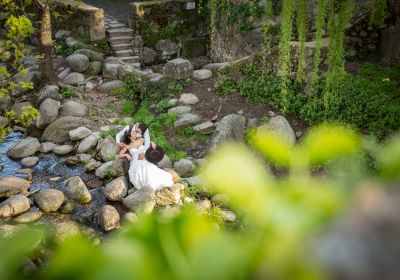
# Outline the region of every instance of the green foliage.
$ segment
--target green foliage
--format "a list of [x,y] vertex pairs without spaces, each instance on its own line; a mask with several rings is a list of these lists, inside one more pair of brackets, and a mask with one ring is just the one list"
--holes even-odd
[[143,101],[142,92],[141,80],[138,76],[132,75],[128,75],[124,77],[124,79],[126,92],[125,93],[125,98],[132,101],[136,101],[140,102]]
[[105,131],[101,131],[100,135],[103,139],[107,137],[107,136],[111,136],[115,139],[116,134],[119,132],[116,128],[112,127],[109,128],[109,129]]
[[137,108],[136,107],[134,102],[130,100],[128,100],[124,102],[121,108],[121,111],[124,116],[128,117],[132,117],[135,113]]
[[76,89],[72,87],[61,87],[59,91],[60,95],[61,95],[65,98],[68,98],[76,96]]
[[16,123],[20,124],[25,127],[27,127],[39,116],[39,112],[37,109],[30,105],[22,107],[22,108],[21,114],[20,112],[18,119],[14,120]]
[[218,73],[218,75],[215,81],[214,87],[215,91],[216,94],[221,95],[226,95],[231,94],[233,90],[237,87],[237,84],[233,78],[227,75],[222,74]]
[[388,17],[388,1],[384,0],[372,0],[368,2],[371,5],[372,9],[370,15],[370,22],[374,25],[382,29],[385,25],[385,21]]
[[65,57],[73,54],[76,50],[80,49],[81,48],[77,45],[69,46],[66,44],[66,38],[62,38],[60,41],[60,43],[56,43],[55,46],[56,53]]
[[308,13],[308,8],[307,1],[305,0],[300,0],[298,6],[296,18],[298,38],[299,38],[300,44],[299,52],[298,56],[297,75],[296,80],[299,84],[300,83],[305,80],[305,72],[304,74],[306,64],[305,43],[306,37]]
[[169,99],[163,99],[161,100],[157,103],[157,105],[156,112],[159,113],[163,113],[170,107],[169,104]]

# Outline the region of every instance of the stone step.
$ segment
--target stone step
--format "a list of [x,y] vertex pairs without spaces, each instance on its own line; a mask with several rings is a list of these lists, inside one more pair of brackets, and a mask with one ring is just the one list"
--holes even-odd
[[116,51],[114,52],[117,57],[128,57],[133,56],[133,50],[131,49],[124,49],[126,50],[122,50]]
[[114,23],[110,21],[109,23],[108,21],[109,28],[113,29],[114,28],[118,28],[125,27],[127,26],[121,23]]
[[133,30],[125,27],[121,27],[123,28],[115,28],[107,30],[106,32],[109,38],[124,37],[128,37],[132,36],[132,38],[134,34]]
[[114,37],[109,39],[109,41],[111,45],[122,44],[130,44],[132,42],[133,38],[132,36],[126,36],[122,37]]
[[112,50],[115,51],[119,51],[123,50],[130,49],[133,47],[129,44],[114,44],[116,45],[111,45]]
[[140,63],[140,57],[138,56],[131,56],[127,57],[122,57],[119,59],[126,63]]

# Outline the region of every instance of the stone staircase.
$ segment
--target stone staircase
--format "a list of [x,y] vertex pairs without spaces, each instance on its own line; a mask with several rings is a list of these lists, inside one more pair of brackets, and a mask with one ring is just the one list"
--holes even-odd
[[107,15],[105,17],[105,25],[107,38],[111,46],[114,55],[119,58],[125,63],[135,66],[140,68],[140,49],[136,49],[132,46],[132,42],[134,39],[134,31],[126,26],[126,25],[118,21],[111,16]]

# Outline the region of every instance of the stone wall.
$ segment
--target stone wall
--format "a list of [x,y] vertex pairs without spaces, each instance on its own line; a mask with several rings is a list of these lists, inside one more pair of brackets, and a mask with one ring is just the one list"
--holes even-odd
[[199,0],[192,1],[188,0],[160,0],[156,1],[134,2],[129,4],[129,27],[133,29],[136,35],[140,35],[144,40],[145,47],[155,48],[156,44],[162,39],[168,39],[181,44],[181,56],[189,58],[204,55],[205,56],[208,42],[207,33],[207,24],[204,16],[199,13]]
[[104,15],[104,11],[96,7],[91,6],[78,1],[70,0],[54,0],[55,6],[55,10],[62,15],[62,21],[67,23],[69,28],[74,27],[74,31],[76,31],[80,33],[91,41],[101,40],[105,38]]

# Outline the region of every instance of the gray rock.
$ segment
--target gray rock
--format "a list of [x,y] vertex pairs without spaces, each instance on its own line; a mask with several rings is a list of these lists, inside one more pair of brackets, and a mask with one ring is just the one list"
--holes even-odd
[[102,72],[103,66],[102,62],[98,61],[91,61],[87,70],[85,71],[90,75],[100,75]]
[[33,170],[29,168],[23,168],[25,169],[20,169],[15,172],[17,174],[21,174],[25,177],[23,179],[30,181],[32,181],[33,175]]
[[39,113],[40,113],[36,121],[36,125],[39,129],[43,129],[45,128],[52,122],[57,118],[59,109],[60,107],[60,102],[53,99],[47,98],[41,104],[39,108]]
[[245,126],[246,120],[244,116],[233,114],[231,114],[224,117],[217,125],[212,138],[212,142],[210,150],[215,150],[217,146],[224,142],[228,140],[235,140],[242,141],[244,136]]
[[164,76],[170,78],[179,80],[182,79],[190,78],[192,76],[193,72],[193,67],[190,62],[191,61],[180,58],[176,58],[178,59],[171,60],[167,62],[164,66],[163,71]]
[[106,63],[103,65],[103,69],[102,74],[103,78],[110,79],[117,79],[118,77],[118,71],[121,66],[121,64]]
[[63,214],[68,214],[72,213],[75,209],[75,203],[71,201],[67,201],[64,205],[64,206],[61,207],[60,212]]
[[174,114],[181,115],[187,113],[189,113],[190,112],[192,108],[189,106],[178,106],[173,108],[172,108],[168,110],[168,114]]
[[84,153],[88,152],[96,146],[99,139],[98,137],[93,134],[91,135],[90,135],[84,139],[82,141],[78,146],[77,151],[79,153]]
[[71,75],[72,69],[68,67],[59,72],[57,76],[60,80],[64,80],[70,73]]
[[192,78],[195,80],[200,81],[208,79],[212,77],[212,72],[211,70],[203,69],[198,69],[200,70],[195,70],[192,75]]
[[292,128],[286,119],[282,116],[278,115],[279,116],[272,117],[268,122],[268,123],[263,125],[258,128],[260,129],[264,129],[275,132],[276,133],[280,136],[291,146],[293,146],[296,142],[296,136]]
[[150,48],[146,47],[144,47],[142,51],[142,58],[143,64],[148,65],[153,63],[157,61],[157,52],[154,50]]
[[77,154],[76,156],[78,157],[80,162],[84,163],[88,163],[92,158],[92,156],[87,154]]
[[55,33],[55,38],[59,40],[60,39],[66,38],[70,36],[71,36],[72,32],[73,31],[65,30],[60,30]]
[[69,195],[71,199],[75,200],[82,204],[84,204],[89,203],[92,199],[92,198],[91,194],[82,180],[79,176],[74,176],[65,181],[64,184],[66,187]]
[[74,71],[80,73],[85,72],[89,65],[89,59],[86,55],[80,54],[72,54],[66,58],[66,61],[70,68]]
[[197,115],[189,113],[185,113],[178,118],[174,124],[174,127],[177,128],[185,127],[193,125],[199,122],[200,120],[200,119]]
[[131,223],[135,223],[139,221],[138,217],[135,213],[129,212],[125,214],[123,220],[125,221],[123,222]]
[[24,179],[19,178],[14,176],[6,176],[4,177],[0,177],[0,198],[5,197],[10,197],[14,195],[22,193],[26,193],[30,186],[30,182]]
[[38,139],[32,137],[28,137],[26,138],[21,140],[11,147],[9,149],[6,154],[11,158],[15,159],[19,159],[31,156],[40,151],[40,147],[41,147],[39,142]]
[[75,51],[74,54],[79,54],[83,55],[87,57],[92,61],[104,62],[104,54],[88,49],[79,49]]
[[[101,166],[101,162],[99,162],[94,159],[90,159],[85,165],[85,170],[86,172],[90,172],[93,171]],[[101,171],[103,170],[100,170],[99,173],[100,174],[102,175]],[[104,175],[105,176],[101,178],[103,178],[106,176]],[[99,175],[98,177],[100,177]]]
[[85,138],[92,134],[92,131],[89,129],[85,127],[79,127],[73,130],[69,131],[69,136],[71,141],[77,141]]
[[127,179],[124,177],[118,177],[106,185],[105,190],[105,195],[108,200],[113,201],[120,201],[127,195],[128,189],[127,185],[128,185]]
[[45,100],[49,98],[57,101],[61,101],[63,98],[59,93],[59,87],[56,85],[47,85],[41,89],[37,96],[37,104],[39,105]]
[[39,158],[35,156],[31,156],[33,157],[27,157],[22,159],[21,162],[22,166],[27,167],[31,167],[37,164],[39,160]]
[[164,154],[164,156],[162,160],[158,163],[158,167],[162,169],[167,168],[172,168],[173,166],[172,162],[171,161],[168,156],[169,155]]
[[156,203],[155,200],[155,191],[152,189],[148,187],[143,187],[123,199],[123,203],[126,207],[135,212],[139,212],[142,211],[145,213],[151,213]]
[[[22,82],[28,83],[32,83],[35,87],[39,85],[40,84],[41,76],[41,72],[39,71],[29,71],[25,74],[19,73],[13,77],[13,80],[18,84]],[[22,93],[22,89],[18,86],[17,85],[16,90],[18,93]]]
[[61,155],[60,156],[69,154],[70,153],[74,150],[74,147],[71,145],[59,145],[61,146],[57,146],[53,148],[53,152],[57,155]]
[[68,238],[80,234],[80,229],[77,223],[71,220],[66,220],[59,221],[57,220],[52,223],[54,228],[54,236],[56,241],[61,244]]
[[15,112],[15,118],[18,118],[23,110],[26,106],[32,105],[31,102],[27,101],[23,102],[20,102],[16,103],[12,106],[11,110]]
[[71,100],[67,100],[62,104],[61,115],[62,116],[64,117],[69,116],[82,117],[88,114],[88,110],[87,106],[78,102]]
[[179,184],[176,184],[171,187],[166,187],[159,190],[155,193],[155,200],[157,205],[163,206],[175,204],[179,203],[181,199],[181,190],[183,190],[183,185]]
[[204,134],[210,134],[214,131],[215,127],[213,122],[209,121],[202,123],[193,127],[193,129],[196,133],[197,132]]
[[108,136],[104,139],[99,141],[99,143],[96,149],[100,151],[99,152],[101,159],[105,162],[115,159],[117,154],[119,153],[119,148],[114,138],[110,136]]
[[59,118],[50,124],[45,130],[42,136],[43,141],[53,142],[59,144],[69,141],[69,131],[83,126],[92,129],[96,129],[96,123],[90,120],[85,119],[80,117],[75,117],[69,116],[67,117],[63,117]]
[[23,195],[19,194],[18,194],[9,198],[0,204],[0,218],[6,218],[16,216],[27,211],[30,207],[30,203],[28,198]]
[[183,178],[181,179],[185,182],[190,186],[200,186],[204,185],[204,183],[203,179],[199,176],[192,176],[194,177]]
[[212,205],[210,201],[208,200],[201,200],[196,203],[197,207],[198,210],[203,213],[204,212],[209,211],[207,210],[211,209]]
[[112,80],[114,81],[107,82],[100,84],[97,88],[97,90],[103,93],[109,93],[115,90],[119,89],[124,88],[125,84],[123,81],[119,80]]
[[96,85],[97,84],[93,81],[90,81],[86,83],[85,86],[85,91],[90,91],[94,89],[95,89]]
[[63,193],[63,192],[60,191],[55,189],[44,189],[46,190],[42,190],[37,194],[36,194],[34,199],[39,208],[46,213],[53,212],[57,211],[63,203],[65,201],[65,197]]
[[102,228],[103,230],[108,231],[119,227],[120,223],[120,216],[118,212],[114,207],[109,205],[104,205],[100,211],[99,216],[99,224]]
[[45,153],[44,154],[52,152],[55,147],[56,147],[58,146],[54,143],[50,142],[43,142],[42,144],[41,142],[41,147],[40,149],[41,153]]
[[212,71],[214,73],[215,73],[219,70],[229,65],[229,63],[227,62],[224,62],[220,63],[211,63],[203,66],[202,69],[204,69]]
[[113,165],[113,161],[109,161],[109,162],[104,163],[96,169],[95,175],[101,179],[103,179],[111,173],[112,165]]
[[68,166],[74,166],[78,164],[79,162],[79,158],[76,156],[72,156],[68,157],[65,161],[65,164]]
[[164,61],[165,60],[169,59],[175,56],[179,51],[179,47],[176,43],[172,41],[167,39],[168,40],[160,40],[156,45],[156,50],[160,52],[161,52],[161,57]]
[[168,102],[168,107],[174,107],[178,105],[179,101],[178,99],[172,98],[174,99],[170,99]]
[[14,222],[21,224],[26,223],[32,223],[37,221],[43,216],[43,212],[39,211],[36,211],[32,212],[27,212],[23,214],[18,216],[19,217],[14,218]]
[[8,119],[6,117],[0,116],[0,126],[7,126],[9,123]]
[[224,222],[234,222],[236,219],[237,218],[235,213],[231,211],[227,210],[221,210],[221,217]]
[[69,85],[79,85],[83,84],[85,79],[83,74],[75,72],[73,72],[69,74],[64,78],[64,83],[65,83]]
[[184,105],[193,105],[198,103],[199,101],[198,97],[195,95],[191,93],[186,93],[188,94],[182,94],[180,97],[179,102]]
[[174,170],[182,177],[191,175],[194,171],[196,167],[192,161],[188,159],[180,159],[179,161],[175,162],[174,166]]

